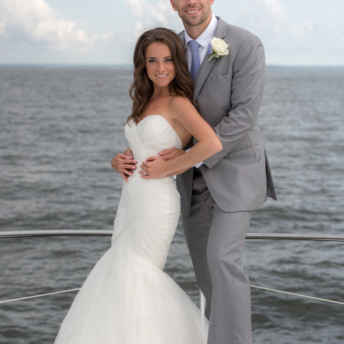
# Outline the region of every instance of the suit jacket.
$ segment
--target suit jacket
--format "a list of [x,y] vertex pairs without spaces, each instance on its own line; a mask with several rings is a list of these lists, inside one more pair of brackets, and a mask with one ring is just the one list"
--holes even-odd
[[[204,59],[195,81],[193,99],[200,114],[215,130],[223,145],[223,150],[205,161],[201,167],[201,171],[210,192],[220,209],[226,212],[248,211],[260,208],[266,200],[267,196],[276,199],[276,194],[259,127],[258,113],[263,94],[265,75],[265,57],[263,45],[259,39],[251,33],[241,28],[228,24],[218,17],[218,23],[214,36],[223,39],[229,46],[229,54],[220,58],[214,58],[208,62],[208,54]],[[182,214],[187,215],[190,209],[192,186],[193,168],[177,177],[177,184],[181,197]],[[185,44],[184,31],[179,35]]]

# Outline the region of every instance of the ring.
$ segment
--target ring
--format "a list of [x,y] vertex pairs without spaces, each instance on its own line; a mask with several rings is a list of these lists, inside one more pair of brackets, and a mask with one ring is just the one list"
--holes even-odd
[[146,176],[146,172],[144,172],[143,175]]

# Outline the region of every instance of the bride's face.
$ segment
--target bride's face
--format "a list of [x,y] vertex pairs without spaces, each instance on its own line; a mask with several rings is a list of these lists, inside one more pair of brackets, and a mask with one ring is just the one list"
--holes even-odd
[[171,81],[175,78],[175,69],[174,62],[172,58],[170,48],[166,44],[159,42],[153,42],[147,47],[145,56],[146,60],[146,66],[147,74],[149,78],[153,83],[155,88],[163,88],[168,86]]

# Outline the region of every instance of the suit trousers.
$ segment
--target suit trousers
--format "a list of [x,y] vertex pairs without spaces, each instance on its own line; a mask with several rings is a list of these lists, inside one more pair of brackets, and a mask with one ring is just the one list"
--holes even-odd
[[249,280],[243,270],[241,256],[252,213],[248,211],[230,213],[221,211],[215,203],[202,177],[199,173],[194,176],[192,199],[190,212],[187,216],[183,216],[183,225],[186,239],[192,260],[197,280],[206,300],[206,307],[205,314],[209,320],[209,327],[208,344],[252,344],[251,319],[251,301]]

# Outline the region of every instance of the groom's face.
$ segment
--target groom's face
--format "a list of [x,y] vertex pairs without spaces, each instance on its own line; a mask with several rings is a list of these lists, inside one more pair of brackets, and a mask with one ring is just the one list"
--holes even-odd
[[210,19],[212,14],[211,7],[215,0],[170,0],[173,9],[178,12],[179,16],[183,22],[184,26],[202,26],[202,24],[207,23]]

